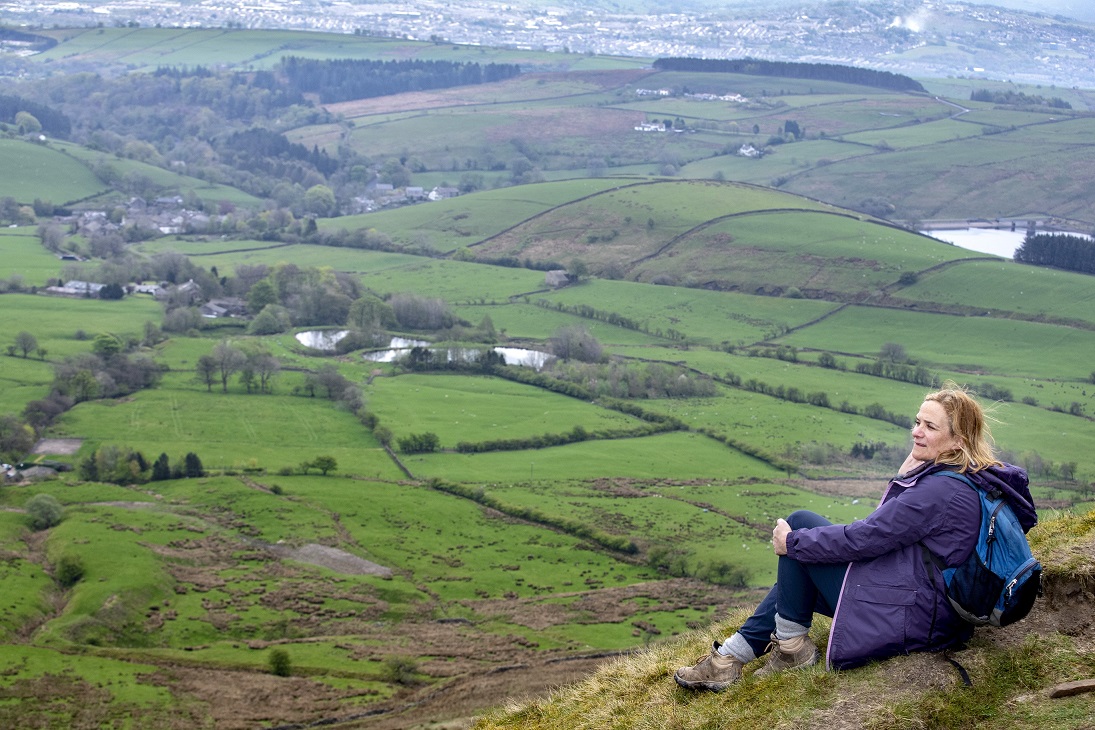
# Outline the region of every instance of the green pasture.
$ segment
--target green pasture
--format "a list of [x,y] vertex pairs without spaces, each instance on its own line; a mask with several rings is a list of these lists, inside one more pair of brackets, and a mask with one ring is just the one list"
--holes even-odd
[[565,590],[571,585],[582,587],[579,574],[586,570],[605,577],[606,584],[621,585],[652,578],[647,569],[620,562],[601,552],[575,549],[580,541],[568,535],[523,522],[499,519],[469,500],[413,484],[385,484],[362,481],[335,483],[340,480],[299,477],[282,481],[286,490],[298,499],[338,514],[340,523],[369,560],[407,573],[417,585],[426,584],[445,601],[475,599],[477,589],[496,599],[511,591],[522,597]]
[[838,82],[819,80],[768,77],[742,74],[673,71],[655,73],[636,82],[634,86],[653,89],[685,87],[700,92],[719,94],[739,93],[746,97],[767,98],[774,101],[784,96],[811,95],[890,95],[891,91]]
[[[715,292],[702,289],[671,286],[652,286],[640,283],[597,279],[532,298],[571,307],[585,305],[606,313],[615,313],[634,320],[650,333],[676,331],[682,333],[691,342],[751,342],[769,337],[782,329],[801,325],[834,310],[835,304],[818,300],[760,297],[732,292]],[[591,329],[596,322],[590,321]]]
[[141,250],[147,253],[176,252],[185,254],[198,265],[209,268],[216,266],[220,272],[230,270],[236,266],[264,264],[268,266],[290,263],[303,267],[328,267],[351,273],[363,273],[380,271],[423,261],[421,257],[369,250],[306,244],[272,244],[256,241],[207,241],[188,239],[171,239],[167,237],[141,245]]
[[[676,417],[692,428],[703,429],[745,444],[772,457],[782,457],[797,460],[805,457],[804,448],[818,444],[834,444],[846,452],[857,442],[881,441],[891,445],[903,445],[907,436],[907,430],[889,423],[827,409],[796,403],[742,390],[723,388],[718,398],[667,399],[644,403],[648,409]],[[914,414],[919,402],[908,405],[908,412]],[[900,404],[886,404],[888,410],[900,410]]]
[[750,131],[755,120],[764,129],[771,131],[775,128],[775,122],[766,120],[766,116],[776,111],[765,106],[747,103],[692,99],[681,97],[635,97],[627,96],[622,100],[612,104],[612,108],[623,111],[642,112],[646,121],[681,118],[692,128],[705,128],[697,120],[718,122],[717,128],[727,131]]
[[553,208],[622,185],[619,180],[591,178],[582,178],[485,191],[450,199],[360,215],[318,220],[320,230],[356,229],[375,229],[402,243],[424,243],[449,251],[494,235]]
[[107,190],[107,186],[93,174],[89,168],[73,157],[62,153],[59,149],[66,149],[70,146],[53,141],[43,144],[36,144],[16,139],[0,139],[0,168],[5,172],[0,178],[0,197],[10,197],[25,205],[30,205],[36,198],[61,205],[93,196]]
[[1046,123],[1035,126],[1029,126],[1007,132],[1010,138],[1023,145],[1037,144],[1058,145],[1070,145],[1090,146],[1092,137],[1095,132],[1095,119],[1088,116],[1072,118],[1066,115],[1059,115],[1055,117],[1046,117]]
[[643,423],[634,417],[591,405],[583,401],[534,387],[494,377],[479,377],[452,375],[404,375],[393,378],[377,378],[364,389],[370,408],[395,435],[394,445],[404,435],[430,432],[437,434],[443,448],[451,448],[461,441],[477,442],[504,439],[521,439],[548,433],[568,433],[579,425],[591,433],[606,431],[632,432],[643,427]]
[[[839,524],[866,517],[876,500],[825,497],[784,485],[744,480],[738,483],[724,481],[677,484],[670,481],[630,484],[639,491],[623,499],[611,490],[580,482],[501,485],[485,490],[495,499],[560,517],[575,517],[604,531],[632,538],[645,549],[660,544],[691,554],[687,562],[693,569],[699,562],[722,561],[744,568],[750,573],[750,585],[765,585],[774,580],[776,559],[771,550],[771,528],[777,519],[799,509],[810,509]],[[886,484],[879,482],[879,497]]]
[[[1066,119],[1072,115],[1066,110],[1053,110],[1048,108],[1043,111],[1029,111],[1017,109],[1008,109],[1004,107],[994,108],[976,108],[969,112],[961,115],[958,119],[965,122],[970,122],[999,128],[1014,127],[1020,127],[1035,124],[1044,124],[1060,120],[1063,115]],[[1048,130],[1040,129],[1040,134]]]
[[412,292],[443,299],[449,303],[506,302],[511,297],[545,289],[544,273],[527,269],[489,266],[467,262],[408,257],[408,263],[399,267],[365,273],[360,277],[365,286],[381,295],[403,292]]
[[405,456],[400,459],[418,479],[435,478],[458,482],[504,484],[524,481],[613,478],[656,479],[670,475],[675,479],[698,479],[731,478],[744,474],[774,475],[773,470],[765,464],[700,434],[675,432],[666,434],[637,438],[590,441],[543,449],[507,452],[491,452],[471,455],[448,453]]
[[842,139],[852,142],[873,146],[885,144],[894,149],[902,149],[925,146],[980,135],[986,127],[976,123],[964,116],[959,119],[945,118],[924,123],[881,130],[870,130],[844,135]]
[[0,279],[9,280],[13,277],[21,277],[21,284],[25,288],[45,286],[50,280],[60,277],[62,270],[71,267],[85,268],[86,264],[61,260],[42,246],[35,229],[26,226],[19,228],[0,228]]
[[[27,547],[22,538],[30,531],[28,517],[23,513],[12,508],[0,511],[0,549],[7,558],[0,564],[0,579],[5,587],[4,596],[0,600],[0,641],[6,642],[14,639],[20,627],[32,621],[44,618],[49,609],[43,593],[52,581],[41,567],[30,560],[25,554]],[[3,656],[3,649],[0,649],[0,662]],[[5,507],[11,502],[5,498]]]
[[840,292],[850,294],[869,291],[894,283],[903,272],[916,271],[969,253],[945,244],[931,242],[920,236],[888,226],[870,224],[847,216],[794,211],[729,217],[684,236],[657,256],[632,268],[631,275],[646,281],[660,273],[669,273],[682,280],[691,280],[700,285],[716,281],[719,288],[761,293],[779,293],[791,287],[806,291]]
[[0,705],[0,721],[7,727],[75,727],[87,721],[120,728],[163,727],[181,719],[200,727],[207,719],[194,704],[174,698],[169,689],[155,680],[160,670],[154,663],[142,663],[91,654],[79,654],[25,645],[8,644],[0,647],[0,685],[6,693],[16,696],[26,692],[41,692],[38,703],[7,701]]
[[1095,294],[1091,276],[1056,269],[1018,264],[1008,260],[995,261],[969,261],[922,276],[916,284],[902,289],[897,294],[903,299],[944,304],[960,304],[1017,313],[1025,317],[1080,321],[1095,325]]
[[363,153],[376,157],[396,157],[407,153],[407,139],[415,139],[414,156],[429,169],[448,172],[455,178],[469,166],[487,169],[529,155],[535,156],[537,167],[548,170],[568,169],[585,170],[591,157],[599,157],[614,163],[657,160],[665,149],[672,149],[679,158],[694,159],[709,156],[721,148],[724,141],[704,139],[698,135],[676,135],[638,132],[634,128],[646,117],[642,113],[606,107],[575,106],[572,98],[562,98],[556,101],[547,100],[483,106],[430,109],[390,124],[373,124],[352,131],[349,144]]
[[[799,360],[794,362],[772,358],[729,353],[696,347],[683,350],[670,348],[638,347],[627,348],[616,347],[614,354],[642,360],[653,360],[682,365],[721,378],[731,375],[741,379],[742,384],[754,380],[774,386],[793,387],[804,393],[826,392],[833,406],[838,407],[844,400],[859,408],[876,403],[884,405],[887,410],[914,415],[926,387],[887,379],[860,375],[855,372],[855,366],[865,359],[836,356],[838,368],[832,369],[817,366],[815,353],[805,352],[797,354]],[[909,343],[909,355],[914,358],[919,354],[914,344]]]
[[174,464],[191,450],[198,455],[206,469],[264,469],[272,473],[324,455],[336,457],[339,472],[366,475],[381,479],[399,479],[400,474],[369,432],[351,413],[338,409],[327,399],[285,395],[244,395],[219,393],[219,386],[211,392],[162,388],[137,393],[122,401],[92,401],[81,403],[65,414],[55,432],[59,435],[89,439],[84,452],[102,443],[122,445],[141,451],[150,463],[161,453],[166,453]]
[[[91,351],[93,338],[100,333],[141,337],[145,321],[160,322],[162,314],[160,305],[149,297],[133,296],[117,301],[24,294],[6,294],[0,301],[0,344],[5,352],[7,345],[12,344],[17,333],[24,330],[35,336],[39,345],[47,350],[47,359],[52,360]],[[75,339],[79,330],[87,334],[87,340]]]
[[1095,333],[1061,326],[983,317],[968,317],[853,306],[813,325],[777,339],[775,343],[865,355],[877,354],[884,343],[895,342],[915,350],[922,362],[932,368],[943,368],[1037,378],[1088,379],[1092,370],[1092,355],[1095,351]]
[[[84,578],[74,587],[63,614],[54,618],[39,630],[36,641],[48,645],[82,644],[95,642],[129,644],[157,640],[142,637],[146,607],[171,599],[172,580],[150,544],[163,544],[172,539],[184,539],[193,535],[183,528],[176,516],[152,511],[143,505],[128,507],[103,504],[68,505],[65,520],[51,530],[48,544],[49,560],[55,564],[65,553],[77,555],[85,567]],[[113,525],[125,524],[128,529],[116,530]]]
[[831,137],[867,130],[885,129],[917,124],[930,120],[948,117],[953,113],[953,108],[931,99],[921,96],[891,94],[874,96],[867,99],[858,99],[835,103],[823,103],[795,108],[779,116],[783,119],[795,121],[806,134],[824,134]]
[[[719,178],[762,185],[775,185],[783,178],[789,178],[813,167],[824,167],[836,161],[874,154],[874,150],[864,146],[832,140],[806,140],[792,144],[785,144],[773,149],[762,158],[750,158],[737,155],[738,140],[732,143],[735,151],[682,165],[679,175],[686,178]],[[740,143],[751,142],[755,145],[760,144],[757,140],[740,139]]]
[[[1038,140],[1030,127],[1013,131],[939,143],[912,150],[897,150],[886,153],[884,166],[875,156],[836,161],[822,171],[810,170],[792,178],[784,187],[791,192],[849,205],[877,196],[880,190],[916,189],[916,198],[890,200],[897,208],[896,217],[943,218],[966,218],[963,211],[978,210],[984,218],[1019,216],[1032,214],[1084,219],[1090,215],[1085,202],[1091,196],[1088,171],[1095,162],[1095,148]],[[1041,202],[1042,210],[1031,211],[1031,188],[1050,185],[1057,191],[1052,200]]]
[[203,200],[211,202],[219,202],[224,201],[247,207],[256,208],[261,206],[261,200],[236,188],[221,184],[212,183],[159,167],[155,165],[94,150],[74,144],[59,142],[55,144],[73,158],[88,163],[102,163],[115,170],[118,175],[128,177],[143,177],[159,188],[162,195],[171,192],[182,194],[192,193]]
[[8,357],[5,352],[0,358],[1,369],[0,374],[0,414],[11,413],[21,413],[28,402],[47,396],[54,377],[53,364],[48,360],[40,360],[33,353],[27,360],[20,356]]
[[609,262],[632,262],[655,253],[672,239],[710,221],[715,217],[750,211],[775,209],[830,210],[830,206],[747,184],[689,180],[642,183],[624,186],[552,209],[549,213],[529,220],[475,248],[477,254],[485,256],[507,255],[521,257],[546,258],[563,248],[578,258],[589,262],[594,270]]
[[[475,326],[481,322],[484,316],[489,316],[498,336],[500,345],[520,346],[530,340],[536,345],[543,343],[556,334],[560,328],[575,326],[586,328],[605,348],[621,344],[634,345],[666,342],[663,337],[617,326],[600,321],[585,318],[528,303],[523,299],[508,304],[466,305],[457,306],[452,309],[458,316]],[[541,299],[540,294],[533,294],[527,298],[529,302]]]

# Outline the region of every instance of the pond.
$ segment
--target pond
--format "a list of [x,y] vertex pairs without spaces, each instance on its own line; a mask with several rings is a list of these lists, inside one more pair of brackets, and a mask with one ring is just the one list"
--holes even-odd
[[300,332],[295,335],[296,340],[305,346],[314,349],[326,351],[333,351],[337,343],[348,334],[348,330],[314,330],[310,331]]
[[[947,229],[921,231],[921,233],[971,251],[1001,256],[1007,258],[1013,258],[1015,250],[1022,244],[1026,234],[1025,228],[1020,226],[1018,230],[982,228]],[[1060,234],[1091,238],[1083,233],[1064,233]],[[1051,231],[1038,231],[1039,234],[1056,234]]]
[[1007,258],[1012,258],[1015,250],[1022,244],[1026,234],[1025,229],[1015,231],[980,228],[967,228],[963,229],[921,231],[926,235],[971,251],[1001,256]]
[[[531,367],[539,371],[552,356],[544,352],[522,348],[500,347],[492,347],[493,351],[503,356],[506,364]],[[411,343],[398,348],[393,338],[392,348],[386,350],[364,353],[363,358],[368,362],[390,363],[408,354],[409,350],[415,346],[426,347],[429,343],[414,341],[401,341]],[[432,347],[431,352],[438,353],[445,352],[447,361],[475,362],[481,355],[484,350],[475,348],[448,348]]]

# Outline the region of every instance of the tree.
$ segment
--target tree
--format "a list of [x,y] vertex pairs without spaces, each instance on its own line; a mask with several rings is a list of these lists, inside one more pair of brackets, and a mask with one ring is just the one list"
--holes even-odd
[[880,359],[889,361],[892,363],[903,363],[908,361],[908,357],[904,347],[897,343],[887,342],[882,345],[880,352]]
[[320,470],[325,477],[329,471],[333,471],[337,469],[337,462],[335,458],[331,456],[318,456],[311,462],[311,466]]
[[161,453],[157,460],[153,463],[151,477],[151,481],[160,481],[170,479],[172,475],[170,466],[169,459],[166,453]]
[[42,126],[38,118],[26,111],[18,111],[15,116],[15,123],[22,134],[36,134],[41,132]]
[[398,439],[398,444],[400,451],[407,454],[422,453],[429,453],[437,451],[440,445],[439,437],[435,434],[430,432],[419,434],[411,434],[405,437]]
[[222,392],[227,393],[227,381],[243,367],[247,359],[245,354],[239,349],[234,347],[226,340],[222,340],[214,346],[211,356],[222,385]]
[[17,461],[32,448],[35,442],[35,434],[33,429],[13,414],[0,415],[0,458],[13,464]]
[[274,648],[268,656],[268,664],[271,673],[276,676],[285,677],[290,676],[291,672],[291,658],[286,649]]
[[247,295],[248,309],[253,314],[262,312],[265,307],[272,304],[280,304],[278,292],[274,284],[268,279],[262,279],[251,286]]
[[252,320],[248,327],[248,334],[259,335],[277,334],[285,331],[292,326],[291,316],[286,308],[277,304],[269,304],[264,306],[257,316]]
[[184,458],[183,475],[189,478],[200,477],[205,476],[205,471],[199,457],[193,452],[188,452]]
[[34,350],[39,346],[36,337],[32,334],[26,331],[21,331],[16,335],[15,342],[16,349],[22,352],[24,358],[27,358],[29,352]]
[[337,209],[337,203],[333,191],[327,185],[314,185],[307,190],[304,197],[304,207],[306,211],[321,217],[328,217],[334,214]]
[[92,347],[93,352],[103,358],[108,358],[121,352],[123,346],[121,341],[117,336],[106,333],[101,333],[95,336]]
[[85,573],[85,567],[82,559],[79,554],[72,552],[64,552],[54,567],[54,578],[63,588],[70,588],[82,579]]
[[549,342],[553,355],[562,359],[574,359],[586,362],[600,362],[603,358],[603,349],[599,341],[594,338],[584,326],[566,326],[557,330]]
[[211,355],[202,355],[197,359],[195,370],[197,380],[207,385],[207,391],[211,392],[212,384],[216,382],[218,370],[217,363]]
[[125,294],[125,292],[121,285],[117,283],[110,283],[101,288],[98,295],[100,299],[107,300],[119,300],[123,298]]
[[31,498],[25,505],[25,509],[30,519],[33,530],[45,530],[58,524],[62,521],[64,514],[64,509],[57,499],[48,494],[38,494]]

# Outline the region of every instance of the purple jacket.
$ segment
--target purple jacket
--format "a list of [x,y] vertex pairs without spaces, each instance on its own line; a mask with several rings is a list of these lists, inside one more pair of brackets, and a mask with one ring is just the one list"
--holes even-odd
[[[787,538],[787,555],[803,563],[849,563],[833,619],[827,654],[827,668],[848,669],[875,660],[917,651],[941,650],[966,641],[974,629],[955,614],[947,601],[940,572],[923,556],[920,541],[949,567],[963,562],[973,550],[979,532],[980,508],[978,495],[961,481],[934,473],[950,468],[940,464],[906,477],[891,480],[878,508],[866,518],[849,524],[793,530]],[[1026,530],[1038,521],[1023,468],[1007,465],[965,475],[976,483],[1002,487]]]

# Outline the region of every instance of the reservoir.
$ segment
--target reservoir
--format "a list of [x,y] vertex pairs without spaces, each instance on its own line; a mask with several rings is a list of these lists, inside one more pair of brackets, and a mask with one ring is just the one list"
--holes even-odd
[[981,228],[967,228],[963,229],[921,231],[926,235],[975,252],[997,255],[1007,258],[1012,258],[1015,250],[1022,244],[1026,234],[1025,229],[1016,231]]
[[[1020,230],[1013,231],[1006,229],[976,228],[927,230],[920,233],[950,243],[965,249],[981,253],[996,255],[1011,259],[1016,249],[1022,244],[1026,234],[1025,228],[1020,227]],[[1086,238],[1091,238],[1083,233],[1069,233],[1038,230],[1038,235],[1053,234],[1068,235]]]

